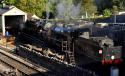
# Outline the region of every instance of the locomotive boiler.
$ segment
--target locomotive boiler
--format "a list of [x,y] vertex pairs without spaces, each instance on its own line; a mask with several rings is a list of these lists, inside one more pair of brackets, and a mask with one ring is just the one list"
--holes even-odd
[[[104,45],[100,45],[101,42],[96,40],[97,38],[96,39],[92,38],[90,34],[91,32],[91,28],[93,25],[93,23],[91,22],[86,22],[82,24],[83,25],[76,23],[78,24],[72,23],[67,24],[63,23],[47,23],[40,25],[41,24],[37,25],[31,22],[29,22],[30,27],[27,27],[27,24],[23,31],[24,32],[33,36],[37,36],[36,37],[44,42],[46,47],[50,48],[55,50],[58,54],[66,56],[63,58],[65,58],[64,61],[66,61],[70,64],[77,65],[87,64],[91,62],[101,62],[101,61],[106,59],[107,57],[107,53],[109,53],[110,52],[105,53],[104,49],[105,49],[105,44],[107,44],[107,45],[109,44],[105,42],[105,43]],[[115,53],[111,53],[111,55],[113,54]],[[31,27],[32,26],[34,27]]]

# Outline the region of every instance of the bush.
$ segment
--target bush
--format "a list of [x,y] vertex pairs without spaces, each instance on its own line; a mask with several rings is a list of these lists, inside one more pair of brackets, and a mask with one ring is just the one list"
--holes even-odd
[[105,9],[103,12],[103,16],[106,17],[108,17],[112,15],[112,13],[110,9]]

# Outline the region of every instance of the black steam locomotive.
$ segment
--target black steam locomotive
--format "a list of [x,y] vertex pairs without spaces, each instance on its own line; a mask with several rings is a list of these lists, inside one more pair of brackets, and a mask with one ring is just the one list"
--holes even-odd
[[[108,50],[111,48],[117,48],[116,46],[114,47],[113,42],[109,43],[107,40],[107,43],[105,38],[100,38],[100,39],[95,37],[91,37],[89,33],[91,33],[91,28],[93,24],[88,22],[85,22],[85,23],[81,25],[71,24],[53,23],[42,23],[42,25],[38,24],[34,24],[37,22],[32,21],[28,21],[30,22],[27,22],[25,27],[23,31],[24,32],[28,34],[36,37],[41,40],[45,42],[46,47],[53,49],[58,53],[62,55],[65,55],[65,59],[63,59],[69,63],[77,65],[82,65],[83,63],[86,64],[90,62],[99,61],[99,62],[104,61],[108,61],[121,58],[120,54],[121,50],[121,47],[118,47],[119,53],[112,50]],[[85,35],[86,33],[87,35]],[[87,38],[85,37],[87,36]],[[88,31],[88,34],[87,33]]]

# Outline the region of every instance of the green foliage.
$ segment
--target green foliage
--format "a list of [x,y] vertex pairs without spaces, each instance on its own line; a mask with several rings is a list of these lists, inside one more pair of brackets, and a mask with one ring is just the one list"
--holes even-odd
[[94,2],[94,0],[82,0],[82,2],[81,9],[83,13],[87,12],[89,16],[92,16],[92,14],[97,12],[97,8]]
[[116,7],[120,10],[124,10],[125,8],[125,0],[113,0],[113,6],[118,6]]
[[5,0],[5,3],[9,5],[14,5],[15,4],[17,0]]
[[43,14],[46,10],[46,8],[49,8],[49,12],[55,12],[55,5],[54,1],[53,3],[48,5],[49,6],[45,6],[47,5],[47,2],[49,0],[5,0],[5,3],[9,5],[13,5],[22,10],[28,13],[35,14],[40,17],[44,17],[42,16]]
[[[46,11],[46,8],[50,9],[49,10],[49,12],[51,12],[55,14],[56,14],[56,7],[57,5],[60,1],[65,2],[67,2],[64,4],[68,4],[66,5],[70,8],[72,3],[76,4],[76,5],[80,3],[81,5],[81,9],[80,7],[81,11],[80,11],[82,16],[84,14],[87,12],[88,16],[91,16],[96,13],[103,14],[105,16],[109,16],[116,11],[121,11],[125,10],[125,0],[50,0],[51,2],[47,7],[46,5],[48,0],[5,0],[5,3],[9,5],[13,5],[26,12],[38,15],[39,17],[43,17],[42,14],[42,13]],[[71,10],[66,7],[67,8],[67,12]],[[65,14],[68,16],[68,13]]]
[[42,14],[45,10],[46,4],[46,0],[5,0],[5,3],[9,5],[13,5],[26,12],[38,15],[40,18],[42,15]]
[[44,0],[18,0],[18,1],[15,5],[22,10],[24,10],[26,12],[38,15],[38,16],[42,16],[42,12],[46,11],[45,10],[46,5],[46,1]]
[[110,9],[105,9],[103,12],[104,17],[108,17],[112,15],[112,13]]

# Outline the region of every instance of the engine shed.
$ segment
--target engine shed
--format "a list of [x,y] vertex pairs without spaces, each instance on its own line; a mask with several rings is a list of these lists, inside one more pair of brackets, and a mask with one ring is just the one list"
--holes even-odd
[[5,6],[1,8],[0,9],[0,31],[4,37],[7,30],[11,35],[12,35],[22,28],[23,28],[25,21],[26,23],[27,17],[27,13],[26,13],[19,9],[14,6]]

